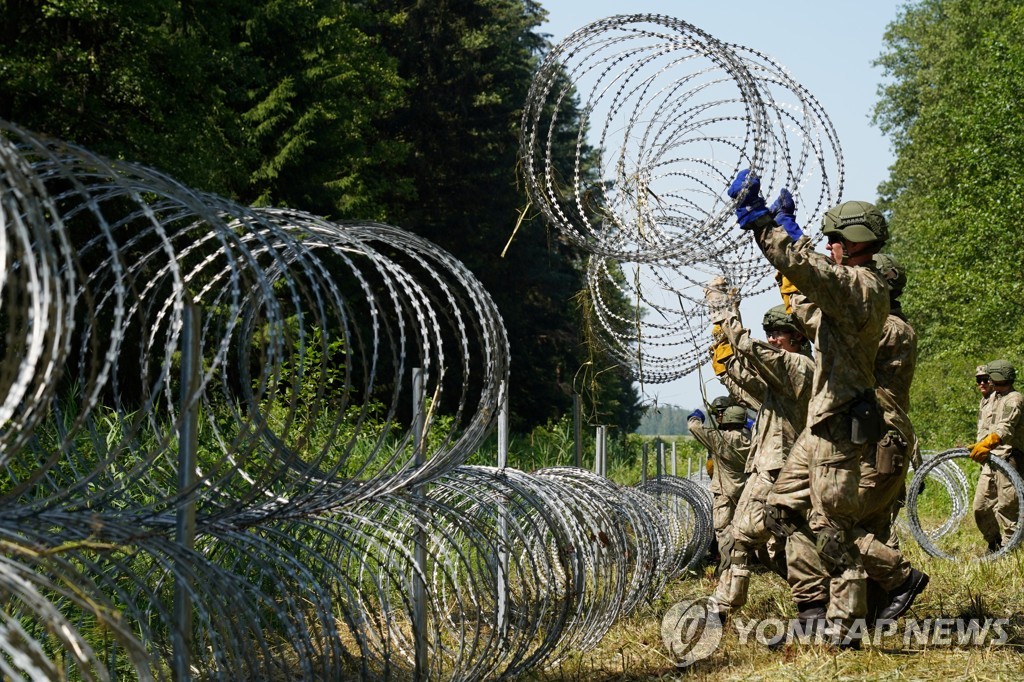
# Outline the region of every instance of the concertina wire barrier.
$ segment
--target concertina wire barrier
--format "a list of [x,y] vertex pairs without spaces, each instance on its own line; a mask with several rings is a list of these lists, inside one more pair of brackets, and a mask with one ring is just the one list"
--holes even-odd
[[[632,369],[640,383],[665,383],[687,375],[703,363],[712,337],[702,290],[710,278],[724,275],[742,298],[775,286],[770,269],[751,239],[738,228],[726,189],[740,170],[748,167],[759,175],[764,196],[770,204],[784,186],[794,194],[799,222],[811,239],[820,239],[820,218],[843,194],[843,160],[838,138],[829,117],[814,97],[770,57],[748,48],[723,42],[684,21],[663,15],[639,14],[610,17],[579,29],[549,51],[532,82],[522,122],[520,162],[529,199],[564,238],[588,253],[588,289],[594,310],[595,334],[620,363]],[[627,319],[602,293],[617,290],[646,314]],[[572,102],[581,112],[578,123],[568,120],[566,108]],[[563,162],[565,145],[576,148],[571,166]]]
[[[508,377],[508,346],[503,325],[490,297],[462,264],[427,241],[392,226],[368,223],[335,224],[297,211],[245,207],[186,187],[165,175],[0,123],[0,259],[3,329],[0,411],[3,629],[0,671],[11,679],[336,679],[356,675],[368,679],[477,679],[511,676],[596,644],[616,618],[648,602],[707,551],[711,519],[700,492],[682,478],[653,491],[619,486],[580,469],[534,471],[464,465],[492,428]],[[422,425],[413,427],[401,409],[414,400],[407,384],[414,368],[423,376]],[[191,414],[196,442],[193,477],[182,478],[181,455]],[[192,377],[185,374],[188,343],[199,349]],[[191,535],[181,535],[182,517],[191,517]]]
[[[0,288],[4,329],[1,414],[4,624],[0,672],[14,679],[327,679],[356,674],[366,679],[510,677],[596,644],[615,619],[638,608],[701,560],[713,535],[707,490],[689,479],[665,476],[630,489],[575,468],[534,471],[464,465],[493,426],[509,373],[505,330],[491,299],[463,265],[433,245],[398,228],[374,223],[333,223],[298,211],[245,207],[187,187],[151,169],[114,160],[0,122]],[[757,291],[768,273],[733,226],[723,189],[742,166],[756,169],[767,188],[793,189],[808,224],[842,192],[842,161],[835,133],[819,105],[773,61],[749,49],[721,43],[686,23],[658,15],[613,17],[582,28],[552,50],[536,76],[524,117],[522,152],[530,198],[563,234],[590,254],[590,283],[608,349],[643,381],[670,381],[700,364],[707,326],[700,291],[707,275],[726,273],[746,296]],[[602,101],[611,102],[599,144],[609,155],[598,186],[581,182],[584,127],[578,129],[576,169],[554,169],[550,151],[559,105],[592,77],[582,124],[593,125]],[[611,283],[659,315],[625,337],[599,292]],[[412,426],[401,419],[413,370],[425,377],[423,423]],[[197,441],[194,477],[183,477],[179,458],[189,429]],[[196,368],[187,376],[186,344],[198,347]],[[181,542],[182,516],[192,519],[191,539]],[[613,272],[615,263],[634,275],[624,281]]]

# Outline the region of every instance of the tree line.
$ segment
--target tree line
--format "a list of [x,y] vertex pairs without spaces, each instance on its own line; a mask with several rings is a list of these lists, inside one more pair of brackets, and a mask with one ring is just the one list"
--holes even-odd
[[[584,255],[557,237],[537,214],[526,213],[513,240],[512,234],[528,202],[516,172],[520,119],[533,72],[550,43],[539,30],[547,13],[535,0],[378,0],[370,3],[345,0],[220,0],[211,4],[184,0],[107,0],[99,4],[72,0],[2,0],[0,8],[0,116],[27,129],[67,140],[109,157],[144,163],[193,186],[246,204],[291,207],[336,220],[382,221],[415,232],[451,252],[471,269],[495,299],[509,333],[512,358],[510,405],[512,427],[519,432],[558,419],[571,410],[573,393],[582,394],[588,420],[617,426],[622,434],[634,431],[643,411],[630,374],[607,361],[586,341],[579,294],[584,288]],[[573,102],[559,116],[566,131],[574,130],[580,115]],[[566,135],[565,163],[572,164],[575,135]]]
[[896,157],[887,181],[880,187],[880,206],[890,214],[891,250],[908,267],[909,281],[902,299],[904,311],[919,333],[919,360],[912,392],[911,416],[926,447],[943,449],[974,441],[978,399],[973,380],[975,366],[1003,357],[1024,370],[1024,232],[1020,227],[1024,209],[1019,170],[1024,154],[1024,58],[1024,5],[1015,0],[925,0],[905,6],[885,34],[883,52],[877,61],[885,77],[874,112],[874,121],[890,139]]

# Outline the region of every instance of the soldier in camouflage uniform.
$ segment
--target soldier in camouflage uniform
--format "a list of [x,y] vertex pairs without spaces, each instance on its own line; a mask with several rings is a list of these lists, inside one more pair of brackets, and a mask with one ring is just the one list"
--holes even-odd
[[[873,599],[878,618],[895,619],[905,613],[928,583],[929,577],[911,566],[900,550],[892,524],[905,496],[905,479],[908,461],[920,462],[917,440],[908,416],[910,390],[917,359],[917,335],[902,313],[899,297],[906,285],[905,271],[891,254],[875,254],[873,264],[886,280],[890,294],[890,314],[886,320],[875,363],[876,395],[887,428],[872,457],[862,460],[858,492],[862,519],[851,532],[863,560],[866,573],[881,593]],[[813,551],[813,535],[798,523],[788,544],[789,580],[803,620],[817,618],[827,600],[829,578],[824,565]],[[804,466],[789,466],[779,494],[773,494],[772,502],[794,509],[806,508],[807,472],[799,453],[793,462]],[[784,281],[779,289],[799,321],[813,327],[819,312],[792,284]]]
[[992,394],[982,403],[982,411],[987,406],[987,423],[983,424],[979,418],[978,441],[971,446],[970,455],[971,459],[982,464],[982,471],[979,477],[973,504],[975,520],[991,551],[997,550],[1016,532],[1019,503],[1016,490],[1008,477],[988,463],[990,456],[1000,457],[1019,472],[1024,451],[1024,397],[1013,388],[1016,374],[1015,367],[1007,360],[996,360],[986,365]]
[[890,254],[876,254],[873,259],[875,267],[888,283],[890,295],[890,313],[886,320],[875,363],[876,397],[882,410],[886,431],[875,450],[874,457],[862,461],[860,489],[863,519],[854,532],[856,545],[861,553],[868,576],[889,594],[887,603],[878,613],[878,618],[894,620],[907,611],[929,582],[928,575],[912,567],[901,552],[891,525],[905,498],[906,473],[911,462],[921,465],[916,435],[908,417],[911,386],[917,361],[917,334],[903,314],[899,298],[907,282],[905,271],[899,262]]
[[713,462],[710,489],[712,496],[712,516],[716,539],[719,548],[731,546],[729,528],[746,478],[745,467],[750,448],[750,431],[746,428],[747,412],[742,405],[731,405],[723,411],[717,429],[705,425],[705,415],[698,409],[688,415],[688,426],[691,435],[707,449]]
[[722,304],[717,288],[721,284],[713,283],[707,294],[712,321],[722,329],[725,342],[729,343],[733,352],[727,363],[727,373],[762,401],[755,421],[751,454],[746,467],[748,478],[738,502],[731,529],[733,544],[726,568],[721,575],[714,597],[720,619],[746,604],[749,579],[755,553],[760,551],[764,559],[762,563],[774,564],[773,553],[766,551],[773,537],[766,526],[765,515],[767,497],[797,436],[804,428],[813,372],[813,360],[804,351],[804,338],[791,315],[781,305],[771,309],[763,316],[763,326],[768,342],[751,339],[750,331],[743,327],[736,302]]
[[[975,374],[977,388],[981,396],[979,405],[975,439],[980,442],[989,432],[988,428],[991,420],[991,406],[994,401],[989,399],[992,394],[992,386],[986,365],[978,365]],[[998,530],[998,525],[991,511],[984,511],[984,501],[975,502],[975,506],[982,506],[982,511],[975,511],[975,520],[987,543],[987,548],[989,552],[997,551],[1001,546],[1001,536]],[[976,497],[978,492],[976,487]]]
[[801,433],[790,457],[800,451],[806,464],[810,503],[808,524],[815,537],[816,552],[830,573],[827,618],[841,624],[847,636],[841,645],[859,646],[857,635],[849,629],[866,614],[866,574],[861,556],[854,542],[854,528],[863,521],[859,493],[861,461],[873,456],[883,424],[875,397],[874,363],[889,309],[888,287],[881,275],[871,267],[872,259],[889,237],[885,218],[872,204],[849,200],[826,211],[822,226],[829,243],[830,258],[795,244],[789,232],[771,215],[760,192],[760,184],[755,175],[742,171],[729,188],[729,195],[737,200],[736,215],[741,228],[751,230],[758,246],[769,261],[817,310],[808,329],[817,352],[806,429]]

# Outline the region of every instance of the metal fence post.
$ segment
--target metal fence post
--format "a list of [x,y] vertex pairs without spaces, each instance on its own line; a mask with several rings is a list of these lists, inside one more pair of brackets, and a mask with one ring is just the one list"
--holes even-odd
[[[414,658],[415,656],[414,679],[418,682],[424,682],[429,676],[426,624],[427,618],[425,581],[427,564],[426,553],[426,534],[422,524],[417,522],[414,551],[414,573],[412,580]],[[413,410],[412,415],[414,458],[414,466],[418,469],[425,464],[424,441],[425,419],[425,391],[423,383],[424,373],[422,368],[413,368],[412,375]],[[422,499],[424,495],[422,484],[417,484],[412,491],[413,498]]]
[[607,466],[606,459],[606,426],[597,426],[595,432],[595,473],[602,477],[606,477]]
[[[188,501],[179,504],[176,513],[176,543],[188,550],[194,549],[196,528],[196,504],[191,492],[196,483],[196,463],[197,459],[199,406],[198,393],[201,380],[201,311],[193,302],[185,302],[182,318],[180,381],[181,421],[178,437],[178,495],[189,493]],[[176,573],[173,605],[176,628],[173,640],[173,678],[178,682],[190,681],[193,613],[191,580],[186,575],[191,567],[181,565]]]
[[[499,539],[497,573],[497,616],[499,635],[504,637],[507,630],[506,616],[507,612],[507,581],[509,556],[508,545],[508,522],[503,504],[499,509],[498,525],[499,529]],[[497,462],[499,469],[507,467],[508,443],[508,396],[507,385],[503,380],[499,393],[501,397],[498,415],[498,453]]]
[[645,441],[642,445],[641,477],[641,484],[646,485],[647,481],[648,459],[648,448],[649,444]]

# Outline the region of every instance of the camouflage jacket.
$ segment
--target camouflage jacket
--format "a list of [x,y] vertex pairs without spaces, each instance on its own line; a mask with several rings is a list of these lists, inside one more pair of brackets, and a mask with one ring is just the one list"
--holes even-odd
[[712,493],[724,495],[733,501],[738,501],[746,479],[745,466],[750,451],[750,432],[746,429],[721,429],[705,426],[699,419],[692,418],[687,421],[691,435],[707,449],[711,455],[714,465],[710,489]]
[[727,364],[727,373],[735,372],[749,375],[747,383],[759,383],[762,388],[762,404],[755,421],[752,436],[751,454],[745,471],[771,471],[781,468],[797,436],[805,425],[809,398],[811,393],[814,363],[811,357],[802,353],[791,353],[775,347],[769,343],[752,338],[749,330],[743,327],[738,309],[733,305],[720,323],[726,338],[733,348],[734,356]]
[[764,399],[765,385],[754,373],[747,368],[746,363],[734,354],[725,361],[726,372],[717,376],[719,380],[733,398],[755,411],[759,410]]
[[907,321],[900,316],[890,314],[886,319],[875,363],[875,374],[877,386],[888,390],[904,412],[909,412],[910,395],[911,385],[916,367],[918,339],[916,331]]
[[876,358],[875,369],[877,386],[876,396],[888,429],[897,431],[907,445],[907,450],[916,467],[920,462],[919,445],[909,415],[910,391],[917,360],[917,333],[901,315],[891,314],[886,319]]
[[994,398],[991,404],[990,423],[986,434],[995,433],[999,435],[1001,444],[992,449],[991,454],[999,457],[1006,458],[1010,456],[1012,450],[1024,451],[1024,420],[1022,416],[1024,405],[1024,396],[1016,390],[1012,390],[1002,395],[994,392],[990,395],[990,399]]
[[814,252],[806,236],[794,244],[784,229],[754,229],[757,243],[768,260],[800,290],[792,296],[793,309],[815,346],[815,361],[812,394],[809,402],[807,424],[812,427],[833,415],[845,413],[857,397],[875,388],[875,361],[885,322],[890,310],[888,286],[881,275],[870,266],[839,266],[822,253]]

